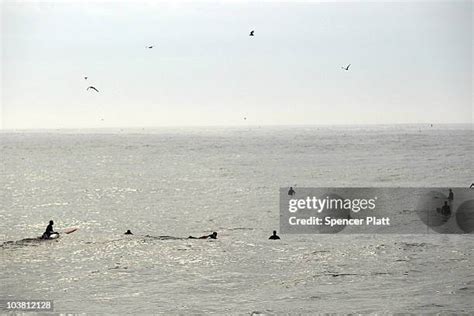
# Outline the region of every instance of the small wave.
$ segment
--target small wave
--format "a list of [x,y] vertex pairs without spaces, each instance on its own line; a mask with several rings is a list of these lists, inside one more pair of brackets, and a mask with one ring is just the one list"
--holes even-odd
[[347,276],[355,276],[360,274],[350,273],[326,273],[325,275],[334,277]]
[[149,238],[157,240],[183,240],[187,239],[187,238],[171,236],[159,236],[145,235],[145,238]]
[[37,246],[44,242],[60,241],[58,240],[60,239],[43,239],[39,237],[35,237],[37,238],[27,238],[15,241],[7,241],[1,244],[0,248],[19,247],[24,246]]
[[267,310],[265,311],[252,311],[250,314],[250,316],[261,315],[268,315],[270,312],[270,314],[274,314],[275,313],[271,310]]
[[244,230],[249,230],[247,231],[255,230],[255,228],[247,227],[237,227],[233,228],[229,228],[227,229],[223,228],[223,230],[233,231]]
[[402,242],[401,245],[404,250],[415,248],[425,248],[430,245],[428,244],[423,242],[421,243],[414,243]]
[[32,207],[35,208],[42,207],[59,206],[66,206],[70,204],[67,202],[52,202],[54,203],[50,203],[40,204]]
[[433,303],[430,304],[426,304],[419,307],[424,308],[435,307],[437,308],[446,306],[444,305]]

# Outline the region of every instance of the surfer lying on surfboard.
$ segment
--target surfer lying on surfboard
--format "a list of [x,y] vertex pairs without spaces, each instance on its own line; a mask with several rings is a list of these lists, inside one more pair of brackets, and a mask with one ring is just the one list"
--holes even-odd
[[217,232],[213,232],[212,234],[199,237],[197,237],[189,236],[188,239],[217,239]]

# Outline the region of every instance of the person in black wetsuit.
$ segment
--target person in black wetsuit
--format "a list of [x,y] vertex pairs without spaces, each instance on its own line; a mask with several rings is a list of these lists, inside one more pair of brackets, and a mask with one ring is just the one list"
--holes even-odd
[[217,239],[217,232],[213,232],[212,234],[199,237],[197,237],[189,236],[188,239]]
[[449,189],[449,193],[448,198],[450,205],[454,199],[454,194],[452,190],[453,189]]
[[43,233],[42,238],[43,239],[49,239],[52,234],[56,234],[57,232],[54,231],[53,227],[54,223],[53,220],[50,220],[45,232]]
[[281,238],[277,235],[277,231],[275,229],[273,232],[273,235],[268,238],[271,240],[278,240]]
[[296,193],[295,192],[294,190],[291,186],[288,192],[288,195],[291,196],[292,196]]
[[128,230],[123,234],[126,235],[133,235],[133,233],[129,230]]
[[451,214],[451,210],[449,206],[447,201],[445,201],[443,207],[442,205],[441,214],[444,215],[449,215]]

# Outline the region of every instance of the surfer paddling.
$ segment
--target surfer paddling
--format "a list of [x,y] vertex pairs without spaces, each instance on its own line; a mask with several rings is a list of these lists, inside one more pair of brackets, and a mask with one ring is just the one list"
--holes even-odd
[[189,236],[188,239],[217,239],[217,232],[213,232],[212,234],[199,237],[197,237]]
[[45,232],[43,234],[41,238],[44,239],[50,239],[52,234],[58,234],[58,233],[54,231],[53,227],[54,223],[53,220],[50,220]]

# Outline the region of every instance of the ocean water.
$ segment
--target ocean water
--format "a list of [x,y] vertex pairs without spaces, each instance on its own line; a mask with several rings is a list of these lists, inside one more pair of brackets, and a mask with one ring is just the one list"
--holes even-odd
[[[0,266],[0,299],[54,299],[54,311],[66,313],[169,313],[265,314],[333,312],[348,313],[393,312],[474,312],[474,260],[472,235],[443,235],[434,233],[414,235],[281,235],[281,241],[267,240],[272,231],[279,228],[279,188],[294,185],[298,187],[362,186],[375,187],[467,187],[474,181],[474,133],[471,125],[434,126],[407,125],[397,126],[189,128],[34,131],[3,131],[0,135]],[[57,230],[78,226],[78,231],[55,240],[39,242],[18,242],[41,234],[51,218]],[[218,231],[218,240],[187,240],[186,236],[207,234]],[[133,236],[122,235],[127,228],[133,231]]]

